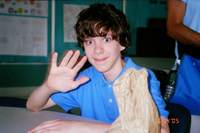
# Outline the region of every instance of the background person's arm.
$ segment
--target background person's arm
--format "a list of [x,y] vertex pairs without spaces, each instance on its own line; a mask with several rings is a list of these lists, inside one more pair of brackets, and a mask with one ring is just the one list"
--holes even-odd
[[186,8],[186,4],[180,0],[168,0],[167,7],[168,7],[167,24],[167,29],[169,36],[170,36],[175,39],[179,41],[183,44],[190,45],[192,45],[196,47],[200,47],[200,33],[194,31],[183,24],[183,20],[185,13]]

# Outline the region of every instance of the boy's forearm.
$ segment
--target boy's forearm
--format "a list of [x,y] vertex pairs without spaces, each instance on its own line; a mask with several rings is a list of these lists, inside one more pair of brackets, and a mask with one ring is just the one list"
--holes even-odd
[[49,97],[53,92],[53,91],[49,89],[45,82],[44,83],[33,91],[29,97],[26,104],[27,109],[28,109],[35,112],[35,111],[39,111],[44,108],[44,107],[48,101]]

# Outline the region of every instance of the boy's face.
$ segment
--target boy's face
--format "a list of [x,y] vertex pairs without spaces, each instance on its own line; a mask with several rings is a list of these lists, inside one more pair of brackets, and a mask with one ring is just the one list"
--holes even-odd
[[86,55],[90,63],[99,71],[104,73],[105,74],[107,72],[119,71],[121,70],[117,70],[122,68],[121,51],[126,47],[121,46],[119,42],[115,40],[112,39],[112,34],[109,32],[106,37],[96,37],[86,38],[83,44]]

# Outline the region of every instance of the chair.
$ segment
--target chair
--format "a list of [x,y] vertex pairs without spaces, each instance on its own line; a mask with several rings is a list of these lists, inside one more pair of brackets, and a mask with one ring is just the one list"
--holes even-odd
[[[191,119],[191,115],[188,109],[181,105],[168,102],[169,101],[166,101],[167,105],[167,108],[166,108],[169,112],[169,118],[168,116],[169,121],[170,133],[190,133]],[[158,80],[160,81],[161,95],[164,96],[165,90],[165,86],[167,85],[169,78],[169,76],[167,72],[160,70],[153,70]]]

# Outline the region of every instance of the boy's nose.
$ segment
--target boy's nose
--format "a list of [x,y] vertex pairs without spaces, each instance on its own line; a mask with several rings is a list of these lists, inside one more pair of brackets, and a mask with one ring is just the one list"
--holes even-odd
[[95,45],[95,46],[94,50],[95,54],[100,54],[104,52],[104,50],[102,44],[100,42],[96,42]]

